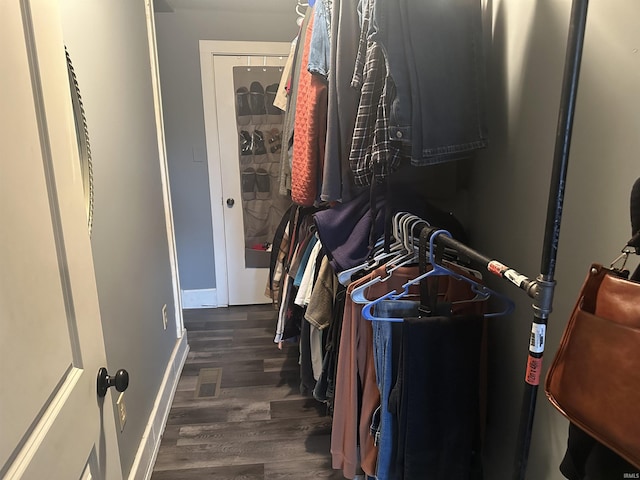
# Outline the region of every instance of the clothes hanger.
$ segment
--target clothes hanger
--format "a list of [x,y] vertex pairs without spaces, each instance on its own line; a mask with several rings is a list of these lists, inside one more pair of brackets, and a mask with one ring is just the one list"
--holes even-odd
[[388,260],[384,263],[395,264],[397,263],[406,257],[411,255],[414,249],[413,242],[413,238],[410,237],[410,233],[414,225],[423,220],[412,214],[405,213],[399,217],[398,226],[398,234],[399,241],[396,248],[394,250],[395,254],[390,256],[385,254],[384,259]]
[[386,281],[392,276],[393,272],[397,270],[401,267],[414,262],[416,258],[417,249],[413,242],[415,238],[411,233],[414,227],[422,223],[430,226],[426,221],[419,217],[409,213],[404,212],[395,216],[397,230],[394,228],[394,235],[400,242],[401,248],[393,258],[387,260],[386,265],[390,267],[386,268],[385,276],[378,275],[367,282],[355,288],[351,293],[351,298],[354,303],[366,305],[372,300],[365,297],[364,293],[367,288],[377,283]]
[[300,27],[301,27],[305,17],[305,13],[303,9],[304,8],[309,6],[308,4],[304,3],[299,0],[297,0],[297,2],[295,7],[296,15],[297,13],[298,17],[296,20],[296,24]]
[[307,7],[310,6],[310,3],[305,3],[298,0],[297,1],[295,9],[299,17],[303,18],[305,17],[305,13],[302,9]]
[[[338,280],[342,285],[347,286],[351,283],[353,275],[359,272],[365,272],[373,270],[386,263],[393,257],[395,257],[403,247],[400,245],[395,245],[387,252],[383,251],[376,255],[366,262],[362,264],[343,271],[338,274]],[[383,244],[385,240],[381,239],[379,243]]]
[[503,310],[485,314],[484,317],[487,318],[505,315],[510,313],[514,310],[515,306],[512,300],[507,297],[484,286],[463,275],[457,273],[435,262],[433,256],[433,246],[435,238],[441,234],[451,237],[451,234],[445,230],[438,230],[431,235],[429,242],[429,261],[432,266],[431,270],[407,282],[402,286],[402,290],[398,293],[394,290],[375,300],[367,302],[363,308],[362,314],[365,319],[373,321],[381,321],[402,322],[403,318],[389,318],[375,317],[371,311],[374,306],[384,300],[397,300],[408,295],[410,286],[418,283],[427,277],[440,275],[443,276],[449,276],[466,282],[472,284],[472,290],[478,295],[488,298],[491,296],[503,300],[505,306]]
[[[370,264],[372,260],[368,260],[363,263],[340,272],[337,275],[339,283],[344,286],[348,286],[351,281],[352,276],[358,272],[363,270]],[[382,244],[384,240],[380,239],[376,244],[374,248]]]
[[514,310],[515,306],[512,300],[505,296],[483,285],[479,284],[471,279],[449,269],[435,262],[433,256],[433,244],[436,237],[441,234],[448,235],[451,239],[451,234],[445,230],[438,230],[431,235],[429,242],[429,260],[432,266],[431,270],[405,283],[402,287],[402,291],[398,293],[394,290],[379,298],[373,301],[366,303],[361,315],[368,320],[385,321],[392,321],[399,322],[404,320],[400,318],[386,318],[376,317],[371,313],[371,309],[378,303],[384,300],[397,300],[406,296],[409,294],[409,287],[428,277],[437,275],[448,276],[470,283],[473,291],[477,294],[487,298],[491,296],[502,300],[505,306],[503,310],[496,312],[488,313],[483,316],[487,318],[509,314]]
[[372,258],[361,264],[338,273],[338,282],[344,286],[349,285],[354,274],[359,272],[372,270],[383,264],[383,260],[388,260],[397,255],[403,250],[404,246],[402,241],[399,224],[400,220],[403,215],[408,215],[404,212],[397,212],[392,219],[392,233],[395,241],[389,246],[389,251],[384,251],[384,239],[382,238],[377,241],[374,247],[373,252],[379,251]]
[[388,262],[391,266],[387,271],[388,274],[392,274],[397,269],[415,262],[417,258],[416,257],[418,250],[418,245],[415,244],[416,237],[413,233],[415,227],[422,224],[429,227],[429,223],[417,216],[413,216],[414,218],[410,219],[408,223],[404,225],[405,230],[404,233],[404,241],[406,246],[407,254],[396,260]]

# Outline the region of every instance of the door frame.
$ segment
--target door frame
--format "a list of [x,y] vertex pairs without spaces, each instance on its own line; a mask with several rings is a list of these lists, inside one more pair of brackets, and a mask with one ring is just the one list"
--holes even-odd
[[231,56],[279,56],[284,58],[288,56],[291,46],[291,42],[261,42],[200,40],[199,45],[206,146],[212,220],[212,229],[217,302],[217,306],[224,307],[228,306],[229,302],[227,253],[226,245],[222,188],[222,175],[221,170],[222,160],[219,147],[220,141],[218,130],[218,125],[214,68],[214,56],[226,55]]

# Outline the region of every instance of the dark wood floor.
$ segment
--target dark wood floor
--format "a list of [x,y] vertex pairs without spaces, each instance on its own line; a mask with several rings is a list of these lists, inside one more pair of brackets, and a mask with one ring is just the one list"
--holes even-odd
[[271,305],[184,311],[184,318],[191,350],[180,379],[152,476],[152,480],[185,480],[202,479],[225,480],[264,480],[343,479],[342,474],[331,469],[329,448],[331,419],[325,413],[325,405],[299,394],[298,348],[294,345],[279,351],[273,341],[276,313]]

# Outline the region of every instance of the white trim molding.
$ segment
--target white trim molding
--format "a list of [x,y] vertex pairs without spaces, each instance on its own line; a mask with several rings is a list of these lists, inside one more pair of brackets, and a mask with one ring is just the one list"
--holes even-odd
[[186,361],[189,350],[186,330],[183,330],[182,335],[177,341],[167,368],[141,441],[129,475],[128,480],[150,480],[162,437],[183,367]]
[[182,305],[184,309],[213,308],[221,306],[228,306],[226,305],[220,305],[218,302],[217,288],[211,289],[182,290]]

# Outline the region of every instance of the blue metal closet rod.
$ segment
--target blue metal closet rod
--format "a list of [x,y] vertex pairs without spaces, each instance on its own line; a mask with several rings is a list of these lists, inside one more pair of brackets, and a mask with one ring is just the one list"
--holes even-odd
[[[550,187],[540,275],[534,280],[499,262],[483,255],[455,240],[444,235],[439,235],[435,241],[457,251],[493,274],[506,279],[527,293],[533,300],[533,317],[519,428],[514,461],[513,480],[525,480],[535,412],[537,394],[541,376],[547,320],[552,308],[555,285],[554,277],[572,131],[587,15],[588,0],[573,0],[572,4],[558,121]],[[438,230],[433,228],[431,234]]]

